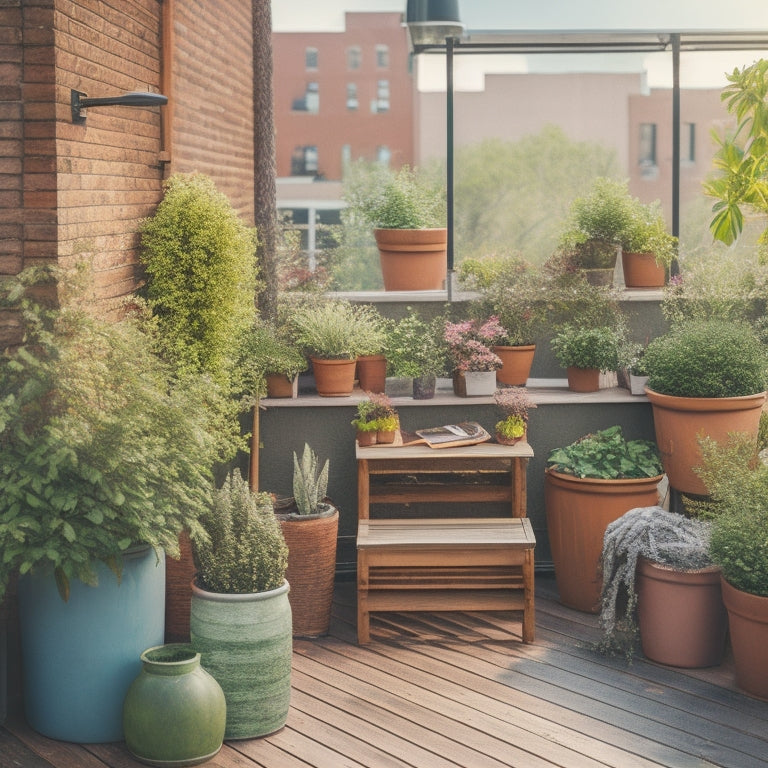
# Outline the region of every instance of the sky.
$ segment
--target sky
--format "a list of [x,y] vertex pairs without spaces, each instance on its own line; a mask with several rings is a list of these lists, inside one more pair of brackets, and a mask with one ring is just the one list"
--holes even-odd
[[[512,29],[523,30],[708,30],[717,29],[737,31],[755,29],[768,30],[768,0],[730,0],[726,2],[710,0],[549,0],[545,3],[527,0],[459,0],[460,17],[468,30]],[[345,11],[359,12],[390,11],[405,12],[407,0],[272,0],[273,31],[343,31]],[[749,63],[764,53],[739,53],[684,54],[681,58],[681,86],[686,87],[722,87],[725,83],[724,72]],[[482,72],[517,72],[553,66],[542,57],[530,57],[527,62],[518,57],[485,57],[463,57],[483,61],[461,64],[455,75],[457,89],[476,89],[482,86]],[[619,56],[611,60],[611,68],[645,68],[650,87],[668,87],[672,84],[670,58],[668,54],[645,56],[642,61]],[[420,63],[419,86],[423,91],[442,88],[444,66],[439,61]],[[565,63],[565,57],[556,57],[558,67]],[[585,57],[579,57],[579,68],[584,69]],[[601,66],[607,61],[603,55]]]

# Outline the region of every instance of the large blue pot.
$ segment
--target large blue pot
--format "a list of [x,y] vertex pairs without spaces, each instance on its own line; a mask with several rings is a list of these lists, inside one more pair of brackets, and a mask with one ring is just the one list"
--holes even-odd
[[132,681],[141,671],[140,654],[147,648],[162,644],[164,639],[165,558],[158,559],[153,549],[146,547],[132,551],[125,556],[121,581],[102,563],[97,568],[99,587],[90,587],[78,581],[71,582],[69,601],[65,603],[60,597],[52,573],[28,573],[19,579],[18,594],[21,635],[24,702],[27,721],[33,729],[50,738],[80,743],[99,743],[123,740],[122,714],[123,702]]

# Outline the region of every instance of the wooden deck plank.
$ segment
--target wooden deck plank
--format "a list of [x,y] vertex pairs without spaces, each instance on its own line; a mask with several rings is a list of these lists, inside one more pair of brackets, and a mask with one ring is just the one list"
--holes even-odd
[[[337,583],[330,636],[294,642],[293,702],[285,729],[264,738],[229,742],[207,766],[214,768],[470,768],[543,768],[550,765],[565,768],[689,768],[768,768],[768,703],[747,696],[735,687],[731,657],[718,669],[682,670],[663,667],[639,656],[633,664],[596,653],[591,646],[600,635],[597,617],[559,605],[553,577],[536,574],[537,636],[533,645],[522,645],[520,615],[512,612],[381,613],[374,617],[372,643],[364,648],[356,644],[356,583]],[[45,739],[13,716],[0,729],[0,768],[140,768],[122,744],[76,745]]]

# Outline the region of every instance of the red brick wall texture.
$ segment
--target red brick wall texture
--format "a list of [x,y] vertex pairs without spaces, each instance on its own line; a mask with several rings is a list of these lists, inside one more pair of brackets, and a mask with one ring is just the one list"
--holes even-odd
[[[66,266],[85,258],[92,266],[96,301],[103,312],[109,315],[142,279],[137,250],[140,221],[153,212],[162,195],[162,180],[172,173],[199,171],[210,175],[248,223],[253,222],[253,171],[252,26],[251,0],[43,0],[7,0],[0,4],[0,274],[14,274],[33,263],[57,263]],[[103,107],[88,109],[84,126],[72,123],[70,105],[71,88],[95,97],[134,91],[167,91],[169,105],[161,108]],[[0,343],[12,328],[0,317]]]

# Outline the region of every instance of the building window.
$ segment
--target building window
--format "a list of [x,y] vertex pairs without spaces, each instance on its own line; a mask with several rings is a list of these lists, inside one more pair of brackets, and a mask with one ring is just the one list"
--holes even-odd
[[377,162],[384,166],[389,166],[391,159],[391,151],[386,145],[382,145],[377,148]]
[[357,110],[359,105],[358,100],[357,85],[354,83],[348,83],[346,89],[346,106],[348,110],[353,111]]
[[377,95],[376,99],[371,101],[371,113],[381,113],[389,111],[389,100],[390,96],[389,85],[389,80],[379,80],[377,86]]
[[362,54],[359,46],[354,46],[347,49],[347,68],[350,70],[356,70],[360,69],[362,61]]
[[389,67],[389,47],[386,45],[380,44],[376,46],[376,68],[385,69]]
[[695,142],[695,123],[683,123],[681,126],[681,147],[680,154],[681,162],[694,164],[696,159],[695,154],[696,149]]
[[657,126],[653,123],[641,123],[639,127],[640,131],[639,136],[639,165],[643,167],[657,166],[656,135]]
[[318,50],[313,47],[308,47],[305,51],[305,68],[308,70],[314,70],[318,69]]
[[303,97],[293,100],[292,105],[292,110],[306,112],[315,113],[319,113],[319,87],[317,82],[308,82]]
[[317,175],[318,171],[318,151],[316,146],[298,146],[294,148],[291,159],[291,175],[296,176]]

